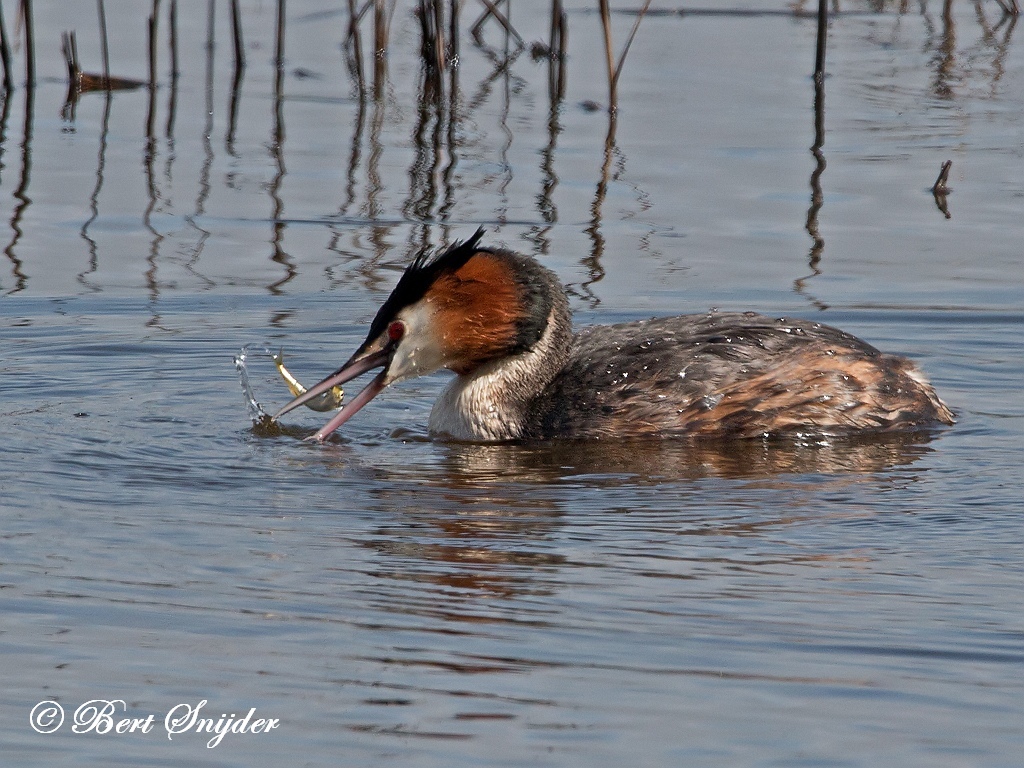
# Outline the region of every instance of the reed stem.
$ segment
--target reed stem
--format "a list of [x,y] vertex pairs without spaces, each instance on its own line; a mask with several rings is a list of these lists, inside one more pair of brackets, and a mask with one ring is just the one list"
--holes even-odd
[[825,72],[825,64],[828,18],[828,13],[827,0],[819,0],[817,23],[816,51],[814,75],[815,79],[819,81],[824,78]]
[[[0,58],[4,69],[3,84],[7,96],[14,90],[12,70],[12,60],[10,42],[5,24],[2,3],[0,1]],[[6,96],[5,98],[5,109],[6,107]]]
[[21,4],[24,21],[25,34],[26,82],[26,86],[30,89],[34,88],[35,84],[35,52],[34,25],[31,0],[21,0]]
[[244,69],[246,65],[244,47],[239,0],[231,0],[232,29],[236,71]]
[[[100,31],[101,53],[104,83],[109,84],[110,80],[110,72],[109,53],[108,36],[104,0],[98,0],[98,15]],[[152,40],[151,42],[151,51],[152,49]]]

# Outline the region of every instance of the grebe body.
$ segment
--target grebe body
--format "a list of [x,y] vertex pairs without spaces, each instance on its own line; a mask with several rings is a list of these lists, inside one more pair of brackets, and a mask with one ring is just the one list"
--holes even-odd
[[533,259],[507,251],[479,248],[480,230],[468,241],[437,255],[423,254],[408,268],[372,323],[366,340],[346,364],[283,408],[274,418],[371,369],[383,366],[383,371],[313,437],[321,441],[388,385],[447,367],[457,374],[433,406],[429,422],[430,433],[468,441],[677,437],[747,438],[800,433],[842,434],[902,430],[953,422],[953,415],[915,365],[904,357],[885,354],[848,333],[820,323],[743,313],[713,312],[586,328],[574,334],[566,293],[555,275]]

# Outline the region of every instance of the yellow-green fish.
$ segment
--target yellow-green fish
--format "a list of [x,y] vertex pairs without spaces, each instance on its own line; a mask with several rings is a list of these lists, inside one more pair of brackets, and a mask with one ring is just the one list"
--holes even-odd
[[[344,398],[344,392],[341,386],[336,386],[305,403],[306,407],[318,412],[323,412],[340,409]],[[283,349],[276,354],[272,354],[272,358],[279,373],[284,380],[293,396],[297,397],[308,391],[285,367],[283,363]]]

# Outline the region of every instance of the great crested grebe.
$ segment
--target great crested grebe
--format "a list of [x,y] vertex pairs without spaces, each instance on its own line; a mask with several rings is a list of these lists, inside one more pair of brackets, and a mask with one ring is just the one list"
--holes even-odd
[[864,431],[891,431],[953,421],[953,415],[915,365],[905,358],[884,354],[850,334],[819,323],[742,313],[713,312],[586,328],[574,334],[566,293],[554,273],[533,259],[504,250],[479,247],[482,229],[439,254],[424,251],[409,266],[375,316],[365,341],[344,365],[281,409],[273,419],[366,372],[382,366],[383,370],[311,439],[323,440],[390,384],[447,368],[458,374],[434,404],[429,420],[430,433],[473,442],[561,438],[720,437],[748,438],[798,433],[843,434]]

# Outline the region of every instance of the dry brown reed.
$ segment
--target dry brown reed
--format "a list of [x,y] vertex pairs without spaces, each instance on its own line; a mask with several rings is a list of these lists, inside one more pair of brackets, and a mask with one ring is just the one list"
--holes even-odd
[[614,55],[613,48],[611,26],[611,13],[609,0],[599,0],[599,7],[604,37],[609,89],[609,112],[613,114],[618,110],[618,83],[626,57],[638,31],[639,27],[651,4],[651,0],[646,0],[638,12],[633,26],[617,60]]

